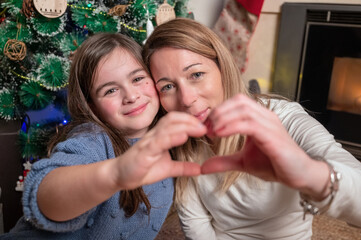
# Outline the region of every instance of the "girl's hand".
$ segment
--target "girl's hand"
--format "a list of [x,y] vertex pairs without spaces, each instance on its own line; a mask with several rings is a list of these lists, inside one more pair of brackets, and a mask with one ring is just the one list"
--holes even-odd
[[[280,121],[277,115],[248,97],[240,94],[228,100],[213,110],[209,117],[209,132],[213,135],[219,137],[224,137],[236,134],[246,135],[246,141],[242,150],[230,156],[220,156],[214,157],[206,161],[202,167],[202,173],[209,173],[233,170],[244,171],[267,181],[276,181],[300,190],[307,189],[310,183],[309,178],[309,173],[314,171],[310,167],[320,163],[317,161],[313,161],[297,144],[291,137]],[[323,170],[328,170],[324,163],[320,164],[324,166],[317,165]],[[326,185],[321,182],[320,191]],[[324,175],[327,179],[327,173],[323,172]]]
[[169,153],[170,148],[181,145],[187,141],[188,137],[199,137],[204,135],[207,131],[206,127],[196,118],[186,113],[172,112],[161,118],[157,125],[127,151],[119,157],[114,167],[116,171],[114,182],[122,189],[133,189],[142,185],[150,184],[169,177],[184,176],[195,176],[200,174],[201,170],[199,165],[195,163],[173,161]]

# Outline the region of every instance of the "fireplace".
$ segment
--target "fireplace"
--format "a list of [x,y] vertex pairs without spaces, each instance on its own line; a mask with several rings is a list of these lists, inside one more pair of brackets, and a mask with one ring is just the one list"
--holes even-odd
[[282,7],[278,42],[272,91],[297,101],[303,106],[334,135],[336,140],[340,143],[357,158],[361,161],[361,5],[320,4],[306,3],[285,3]]

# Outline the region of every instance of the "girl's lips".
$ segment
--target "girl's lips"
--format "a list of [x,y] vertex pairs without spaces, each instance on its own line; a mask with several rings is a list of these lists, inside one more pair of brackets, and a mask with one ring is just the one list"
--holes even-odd
[[206,109],[200,112],[195,115],[194,116],[200,120],[202,122],[203,122],[207,119],[209,110],[207,107]]
[[129,116],[135,116],[140,114],[145,111],[147,104],[146,102],[145,104],[143,104],[133,109],[128,112],[124,113],[124,115]]

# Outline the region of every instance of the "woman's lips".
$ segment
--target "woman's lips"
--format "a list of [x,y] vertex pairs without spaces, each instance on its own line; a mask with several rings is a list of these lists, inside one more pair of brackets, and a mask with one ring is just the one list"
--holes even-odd
[[145,104],[143,104],[125,113],[124,114],[124,115],[129,116],[135,116],[140,114],[145,111],[147,104],[146,102]]
[[208,108],[204,110],[194,115],[194,116],[200,120],[200,121],[204,122],[208,116],[208,112],[209,110]]

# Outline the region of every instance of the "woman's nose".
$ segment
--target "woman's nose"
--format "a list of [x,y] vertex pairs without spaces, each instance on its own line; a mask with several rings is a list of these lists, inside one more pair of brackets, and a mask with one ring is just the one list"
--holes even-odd
[[184,87],[180,88],[178,93],[179,95],[178,99],[180,100],[181,105],[187,108],[191,107],[196,101],[198,97],[197,92],[194,88],[190,87]]
[[137,89],[133,88],[128,88],[130,89],[125,89],[124,91],[123,104],[125,104],[134,103],[140,96],[139,91],[138,93]]

